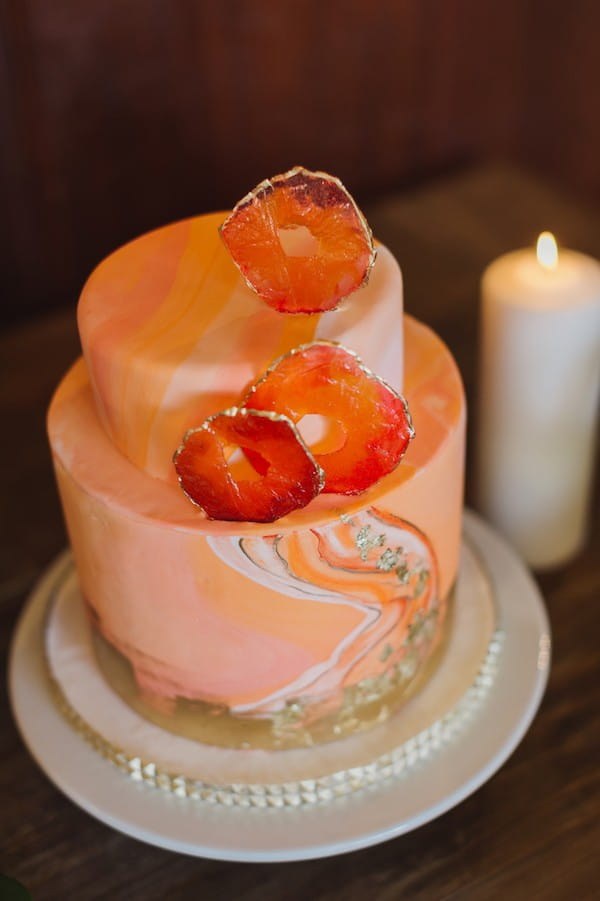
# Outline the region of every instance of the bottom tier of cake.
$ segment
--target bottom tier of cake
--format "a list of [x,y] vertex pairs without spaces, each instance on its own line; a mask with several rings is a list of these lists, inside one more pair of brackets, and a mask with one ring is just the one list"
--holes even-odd
[[132,465],[113,447],[98,420],[84,364],[77,363],[59,387],[49,413],[49,430],[57,476],[82,591],[97,629],[97,654],[108,680],[136,708],[165,727],[209,743],[238,747],[289,747],[330,740],[379,722],[399,707],[431,669],[442,640],[458,563],[463,484],[465,409],[461,381],[449,351],[427,327],[405,317],[405,392],[417,435],[398,470],[360,497],[320,496],[305,509],[271,525],[211,523],[189,504],[176,484],[154,479]]

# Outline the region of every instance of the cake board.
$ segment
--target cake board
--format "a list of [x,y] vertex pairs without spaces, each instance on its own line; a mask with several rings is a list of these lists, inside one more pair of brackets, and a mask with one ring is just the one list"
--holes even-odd
[[[253,795],[241,786],[194,801],[169,780],[143,779],[139,763],[124,766],[134,779],[129,779],[86,742],[57,707],[44,652],[44,636],[49,598],[68,562],[64,556],[51,567],[32,594],[16,630],[10,662],[11,697],[18,726],[34,758],[58,788],[82,808],[109,825],[139,839],[175,851],[210,858],[241,861],[285,861],[328,856],[372,845],[412,830],[450,809],[482,785],[508,758],[525,733],[541,701],[549,670],[550,632],[541,596],[528,571],[508,546],[473,513],[465,513],[463,551],[491,584],[498,622],[487,663],[459,711],[448,711],[446,731],[437,719],[422,742],[417,735],[399,748],[391,769],[376,765],[371,732],[354,738],[356,747],[366,741],[374,764],[331,771],[330,784],[338,783],[342,790],[317,794],[313,782],[292,790],[284,785],[265,801],[264,787],[256,786]],[[383,758],[390,749],[386,727],[377,727],[385,743]],[[151,789],[144,781],[158,785]]]

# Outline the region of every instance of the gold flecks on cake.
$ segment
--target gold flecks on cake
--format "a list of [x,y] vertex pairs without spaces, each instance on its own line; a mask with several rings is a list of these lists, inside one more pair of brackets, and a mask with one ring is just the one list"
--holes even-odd
[[394,550],[388,547],[384,551],[376,562],[376,568],[385,572],[388,572],[397,567],[398,567],[405,553],[404,549],[402,547],[398,547]]
[[356,545],[359,551],[361,560],[365,561],[370,553],[374,548],[383,546],[386,542],[386,538],[385,534],[373,534],[371,526],[368,524],[361,527],[358,532],[356,538]]

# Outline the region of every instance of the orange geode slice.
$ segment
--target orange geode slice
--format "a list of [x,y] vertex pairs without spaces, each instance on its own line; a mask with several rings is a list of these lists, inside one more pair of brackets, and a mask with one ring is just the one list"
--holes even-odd
[[[335,449],[320,453],[313,449],[314,458],[325,472],[324,493],[358,494],[392,471],[398,464],[414,434],[409,412],[404,398],[366,368],[355,354],[332,342],[317,341],[296,348],[274,362],[264,375],[249,391],[244,400],[245,405],[257,410],[276,411],[298,424],[304,416],[315,414],[326,421],[338,423],[342,431],[342,440]],[[258,472],[264,471],[264,463],[251,451],[246,455]]]
[[[200,427],[187,432],[173,459],[181,486],[190,500],[202,508],[210,519],[234,521],[272,522],[309,503],[321,491],[324,481],[323,473],[304,443],[295,426],[285,415],[243,408],[231,408],[207,418]],[[258,456],[266,473],[259,479],[236,479],[226,455],[226,449],[239,447]]]
[[368,224],[349,193],[339,180],[327,174],[296,167],[288,172],[263,181],[237,204],[220,229],[222,238],[244,278],[253,290],[273,308],[285,313],[313,313],[331,310],[366,281],[375,258],[373,239]]

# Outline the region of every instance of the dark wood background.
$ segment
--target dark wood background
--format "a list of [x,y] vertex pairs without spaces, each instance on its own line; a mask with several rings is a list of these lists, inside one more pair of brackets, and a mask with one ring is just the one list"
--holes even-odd
[[600,4],[589,0],[167,0],[0,0],[0,189],[2,193],[0,256],[4,323],[61,304],[73,304],[87,272],[112,248],[143,231],[182,216],[230,206],[260,179],[297,163],[330,171],[342,177],[361,204],[425,178],[492,157],[510,158],[550,176],[575,192],[600,200],[600,120],[597,101]]

